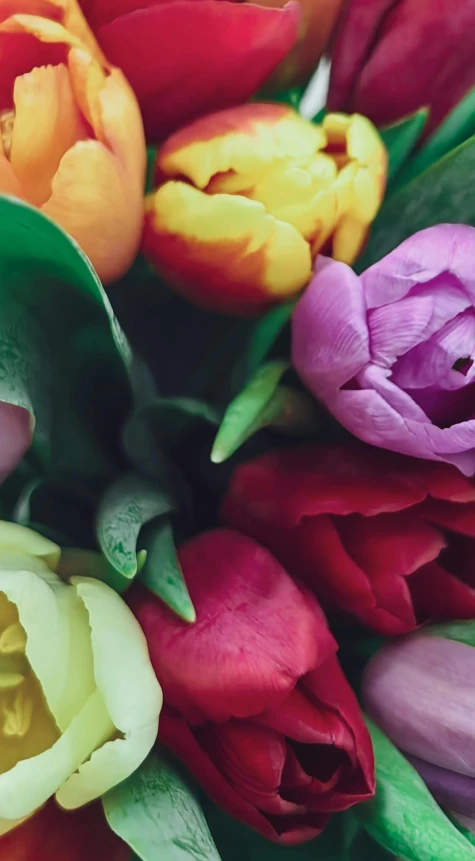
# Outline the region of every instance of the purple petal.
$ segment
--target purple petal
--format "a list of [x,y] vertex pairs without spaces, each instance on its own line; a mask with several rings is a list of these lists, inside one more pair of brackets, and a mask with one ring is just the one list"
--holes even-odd
[[370,332],[372,361],[390,368],[396,359],[433,335],[446,323],[471,305],[470,300],[460,286],[447,284],[441,275],[428,285],[412,289],[410,295],[396,303],[379,307],[367,313]]
[[421,389],[431,387],[453,390],[467,385],[475,376],[475,365],[469,366],[466,374],[452,368],[459,359],[475,357],[475,310],[471,308],[459,314],[447,323],[427,341],[417,346],[400,359],[394,366],[392,380],[401,387]]
[[371,659],[365,671],[363,682],[363,695],[366,710],[375,722],[401,750],[446,769],[475,778],[475,741],[474,724],[475,702],[475,649],[462,643],[421,634],[406,638],[384,648]]
[[[475,228],[464,225],[442,224],[416,233],[384,258],[365,271],[361,276],[367,308],[371,309],[396,302],[405,297],[416,284],[423,284],[445,273],[456,277],[466,291],[471,301],[475,301],[475,268],[473,264],[475,256]],[[449,277],[449,283],[454,284],[453,279]]]
[[445,769],[417,757],[407,756],[410,762],[422,778],[439,804],[465,816],[475,816],[475,778]]
[[292,322],[292,355],[294,366],[308,388],[320,397],[337,389],[353,378],[369,361],[369,344],[366,312],[359,279],[349,266],[320,256],[315,269],[315,276],[299,301],[294,312]]
[[367,366],[364,370],[357,375],[356,380],[362,389],[373,389],[381,395],[389,405],[401,415],[405,419],[411,419],[416,422],[429,423],[431,422],[421,407],[414,401],[410,395],[393,383],[389,376],[392,374],[390,370],[384,369],[377,365],[372,364]]
[[4,480],[15,468],[32,442],[32,417],[27,410],[9,403],[0,401],[0,482]]

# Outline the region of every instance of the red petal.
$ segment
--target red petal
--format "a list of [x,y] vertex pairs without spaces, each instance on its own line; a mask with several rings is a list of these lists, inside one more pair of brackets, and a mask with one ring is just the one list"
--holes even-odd
[[371,515],[404,509],[424,499],[427,492],[418,478],[417,461],[355,443],[337,445],[311,445],[269,453],[236,469],[233,475],[224,505],[227,522],[233,522],[228,515],[235,500],[255,518],[280,526],[295,526],[303,517],[322,513],[339,515],[355,513]]
[[428,521],[451,531],[469,536],[475,537],[475,503],[468,503],[464,505],[437,500],[432,499],[428,499],[418,507],[417,511],[420,512],[420,516],[427,519]]
[[0,858],[10,861],[85,861],[129,861],[130,849],[107,826],[100,804],[95,804],[72,813],[63,812],[54,802],[50,802],[47,806],[24,824],[0,839]]
[[470,619],[475,617],[475,589],[471,588],[456,577],[447,572],[441,565],[434,562],[425,566],[408,580],[413,602],[419,621],[425,621],[431,618],[439,617],[449,619]]
[[[213,801],[232,816],[252,827],[268,839],[290,845],[311,839],[319,834],[324,826],[325,818],[316,814],[307,815],[299,820],[298,816],[273,816],[271,821],[239,793],[233,787],[220,771],[195,737],[186,722],[165,706],[161,713],[160,732],[161,740],[184,762],[191,773],[210,796]],[[312,825],[307,821],[311,817]]]
[[171,614],[158,599],[140,589],[132,590],[130,603],[146,635],[154,668],[163,687],[166,701],[193,722],[203,722],[206,717],[219,722],[235,717],[249,717],[282,700],[295,685],[296,680],[323,661],[335,651],[335,644],[328,630],[324,616],[312,595],[297,586],[269,552],[252,540],[238,533],[222,529],[202,534],[189,541],[181,548],[179,556],[197,616],[197,622],[190,627]]
[[152,8],[141,9],[122,16],[99,28],[96,35],[109,60],[122,68],[136,93],[143,113],[148,139],[162,139],[179,127],[203,114],[241,103],[258,89],[294,44],[297,34],[299,15],[298,4],[291,3],[283,9],[270,9],[245,3],[217,2],[213,0],[175,0],[169,3],[159,2]]
[[0,483],[15,468],[31,444],[32,438],[32,426],[30,413],[25,409],[12,404],[0,401]]
[[42,43],[35,37],[26,33],[6,33],[0,32],[0,110],[13,107],[13,88],[16,77],[31,71],[36,66],[57,65],[66,60],[66,51],[64,45]]

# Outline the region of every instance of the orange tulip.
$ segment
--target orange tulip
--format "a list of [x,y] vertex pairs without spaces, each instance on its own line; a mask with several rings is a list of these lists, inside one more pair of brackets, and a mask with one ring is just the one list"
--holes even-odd
[[143,129],[139,109],[132,91],[121,71],[107,64],[75,0],[0,0],[0,191],[20,197],[37,206],[67,231],[88,255],[103,280],[109,282],[121,276],[131,264],[139,247],[143,216],[143,187],[146,155]]
[[253,103],[207,116],[172,135],[159,152],[157,164],[158,189],[147,198],[143,251],[167,283],[195,303],[210,310],[239,315],[253,315],[300,292],[310,278],[313,258],[322,251],[351,264],[361,249],[384,194],[386,171],[386,150],[371,122],[358,115],[329,114],[320,126],[310,123],[286,105]]

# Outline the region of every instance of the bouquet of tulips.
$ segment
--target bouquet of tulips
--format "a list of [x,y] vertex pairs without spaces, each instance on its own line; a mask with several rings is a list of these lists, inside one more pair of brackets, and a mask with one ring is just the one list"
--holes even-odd
[[475,861],[475,338],[475,77],[473,0],[36,0],[0,0],[0,860],[18,861]]

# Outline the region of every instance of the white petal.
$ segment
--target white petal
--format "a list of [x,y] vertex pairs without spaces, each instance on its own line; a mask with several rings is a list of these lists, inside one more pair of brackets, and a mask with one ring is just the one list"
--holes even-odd
[[112,736],[114,729],[99,691],[95,691],[64,733],[52,747],[40,755],[19,762],[14,768],[0,775],[0,819],[15,820],[27,816],[41,806],[90,755],[95,748],[100,746]]

